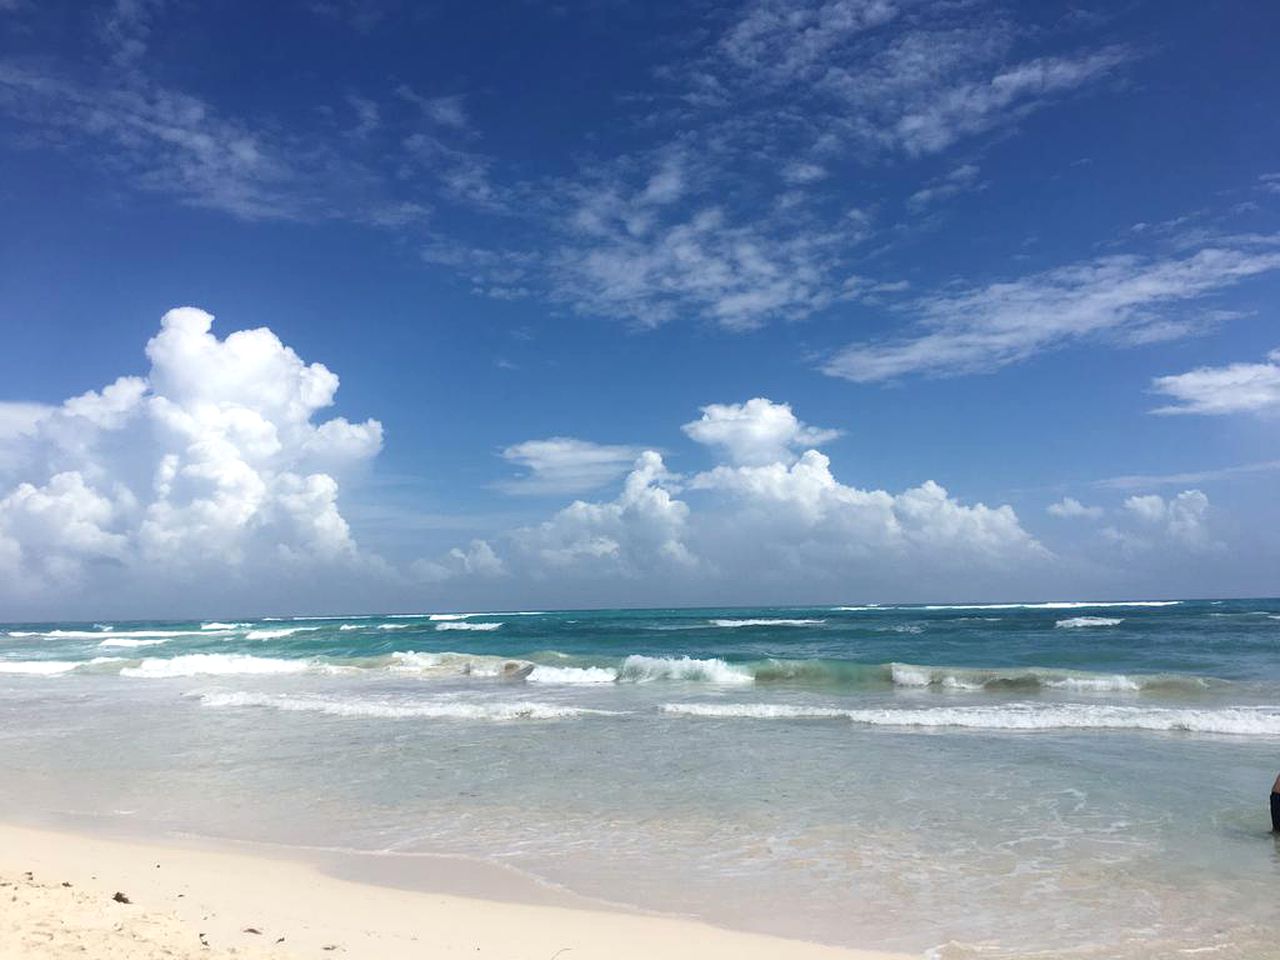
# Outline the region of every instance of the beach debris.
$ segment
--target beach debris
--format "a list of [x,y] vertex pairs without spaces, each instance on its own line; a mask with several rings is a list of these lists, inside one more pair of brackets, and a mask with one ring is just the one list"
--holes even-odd
[[63,881],[61,884],[62,887],[67,888],[71,888],[72,884],[71,883],[67,881]]
[[199,940],[202,946],[206,947],[210,946],[205,933],[199,931],[198,936]]
[[285,942],[286,937],[282,936],[281,936],[275,940],[275,943],[278,944]]
[[24,874],[24,878],[28,880],[32,880],[34,879],[32,871],[26,871]]
[[129,904],[133,901],[125,894],[117,890],[111,899],[115,902],[123,904]]
[[247,927],[242,930],[243,933],[258,935],[262,934],[262,930],[252,927]]

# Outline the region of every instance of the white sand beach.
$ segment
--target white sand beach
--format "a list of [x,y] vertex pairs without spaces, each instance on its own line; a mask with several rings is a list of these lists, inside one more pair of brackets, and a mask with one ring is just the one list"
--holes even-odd
[[335,878],[312,864],[228,848],[131,841],[2,824],[0,828],[0,957],[10,960],[65,958],[116,960],[333,957],[354,960],[417,960],[429,957],[487,957],[505,960],[683,960],[890,960],[894,955],[850,950],[726,930],[693,921],[599,909],[417,891]]

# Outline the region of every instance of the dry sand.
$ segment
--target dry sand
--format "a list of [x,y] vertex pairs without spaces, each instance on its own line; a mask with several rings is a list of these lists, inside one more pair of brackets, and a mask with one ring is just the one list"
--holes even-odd
[[[344,960],[421,960],[457,957],[505,960],[885,960],[891,956],[729,931],[693,921],[598,909],[552,893],[518,897],[526,902],[506,902],[506,891],[496,888],[494,900],[475,895],[473,881],[462,896],[337,879],[314,864],[239,850],[147,843],[0,825],[0,959],[77,958],[88,960],[224,960],[228,958],[340,958]],[[130,902],[112,899],[118,891]]]

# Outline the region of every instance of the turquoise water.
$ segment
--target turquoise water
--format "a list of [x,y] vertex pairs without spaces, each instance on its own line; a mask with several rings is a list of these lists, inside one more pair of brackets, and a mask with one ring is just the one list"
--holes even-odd
[[537,612],[86,624],[0,625],[0,813],[39,812],[208,835],[409,855],[438,851],[490,857],[589,895],[767,932],[953,957],[1162,957],[1211,950],[1214,957],[1275,957],[1280,849],[1268,832],[1267,793],[1280,764],[1280,600],[1097,604],[976,605]]

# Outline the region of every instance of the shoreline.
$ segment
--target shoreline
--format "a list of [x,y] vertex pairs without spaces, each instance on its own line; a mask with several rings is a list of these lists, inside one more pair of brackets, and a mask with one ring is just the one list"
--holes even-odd
[[[0,955],[17,960],[70,957],[175,958],[341,957],[356,960],[418,960],[425,956],[501,957],[505,960],[649,960],[654,956],[683,960],[905,960],[905,954],[843,948],[725,929],[695,920],[626,910],[552,887],[502,865],[464,858],[417,856],[401,858],[170,837],[143,840],[0,821],[0,901],[6,904],[0,924]],[[119,891],[129,903],[112,899]]]

